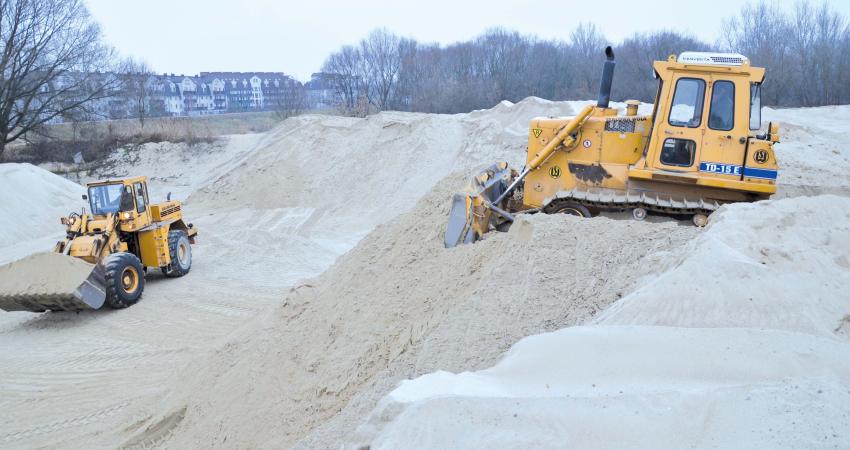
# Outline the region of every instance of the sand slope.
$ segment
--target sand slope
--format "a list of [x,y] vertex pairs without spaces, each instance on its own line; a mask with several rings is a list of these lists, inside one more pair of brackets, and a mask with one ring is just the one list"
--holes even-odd
[[[438,367],[458,367],[496,356],[513,341],[526,334],[572,324],[588,318],[619,297],[641,271],[639,267],[647,254],[680,244],[697,230],[674,222],[654,224],[604,219],[585,221],[562,217],[534,216],[517,225],[507,234],[497,234],[478,244],[447,250],[441,245],[449,188],[438,187],[417,204],[413,211],[379,227],[319,277],[293,289],[281,305],[225,345],[204,364],[205,370],[187,373],[171,411],[186,410],[186,415],[169,444],[178,447],[287,447],[306,437],[306,433],[333,417],[353,399],[359,404],[341,422],[354,420],[375,397],[354,398],[359,392]],[[335,446],[334,440],[312,437],[304,446]],[[576,277],[553,276],[560,269]],[[599,239],[581,239],[594,232]],[[642,245],[631,243],[639,235]]]
[[372,448],[405,448],[413,438],[419,448],[560,448],[568,446],[605,448],[690,447],[749,448],[756,446],[792,448],[828,448],[850,446],[846,425],[850,412],[850,343],[841,330],[850,310],[850,198],[823,196],[727,206],[713,216],[709,230],[664,261],[664,270],[593,320],[593,326],[570,328],[521,340],[493,369],[455,375],[442,371],[403,383],[384,400],[359,432]]
[[0,265],[27,256],[36,248],[49,251],[55,242],[63,236],[63,227],[59,223],[60,218],[74,211],[79,212],[86,203],[80,199],[84,191],[82,187],[59,176],[29,164],[4,163],[0,165],[0,232]]

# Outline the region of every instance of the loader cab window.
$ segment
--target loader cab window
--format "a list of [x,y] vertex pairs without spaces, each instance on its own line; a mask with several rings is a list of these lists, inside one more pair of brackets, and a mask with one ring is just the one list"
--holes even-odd
[[141,183],[135,183],[134,187],[136,196],[136,210],[139,214],[145,212],[146,208],[146,194],[144,189],[144,185]]
[[[89,187],[88,194],[91,210],[94,215],[105,215],[109,213],[116,213],[122,210],[122,200],[125,196],[125,188],[123,184],[119,183],[115,184],[109,184]],[[130,202],[132,202],[132,193],[130,193]]]
[[759,130],[761,127],[761,83],[751,83],[750,88],[750,122],[749,126],[750,130]]
[[696,128],[701,124],[701,117],[703,108],[705,93],[705,81],[701,79],[687,78],[681,78],[676,83],[675,92],[669,115],[669,124],[673,126]]
[[734,105],[735,91],[734,84],[730,81],[721,80],[714,82],[712,91],[708,125],[710,129],[725,131],[731,131],[734,125]]

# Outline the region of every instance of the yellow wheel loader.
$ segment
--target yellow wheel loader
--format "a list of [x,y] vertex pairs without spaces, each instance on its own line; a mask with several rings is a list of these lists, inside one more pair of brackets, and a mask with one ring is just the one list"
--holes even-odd
[[66,237],[57,243],[52,253],[38,254],[0,267],[0,309],[8,311],[27,311],[38,312],[63,310],[76,311],[100,308],[105,305],[112,308],[124,308],[134,304],[142,297],[147,267],[160,268],[166,277],[180,277],[190,272],[192,261],[191,244],[194,244],[197,230],[192,224],[184,222],[180,202],[170,200],[157,204],[151,204],[148,196],[146,177],[99,181],[88,184],[83,200],[88,200],[91,213],[72,213],[60,221],[66,228]]
[[652,64],[658,87],[652,115],[638,115],[639,101],[629,100],[623,116],[608,105],[615,64],[613,51],[608,46],[597,104],[585,107],[574,118],[534,118],[529,127],[526,166],[518,172],[503,162],[495,163],[472,179],[465,192],[454,196],[445,236],[445,247],[474,242],[490,230],[507,228],[518,213],[564,213],[587,217],[602,211],[631,210],[635,219],[642,220],[648,212],[690,216],[697,227],[705,225],[709,214],[725,203],[764,199],[775,193],[778,165],[772,144],[779,141],[778,126],[770,124],[764,134],[757,134],[761,127],[760,89],[766,71],[762,68],[752,67],[746,57],[738,54],[686,52]]

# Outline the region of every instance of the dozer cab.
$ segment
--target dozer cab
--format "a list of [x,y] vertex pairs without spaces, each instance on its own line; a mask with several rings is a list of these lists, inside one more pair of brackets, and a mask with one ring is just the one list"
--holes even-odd
[[603,211],[631,210],[635,219],[643,220],[648,212],[691,217],[695,225],[704,227],[710,214],[725,203],[754,201],[767,198],[775,192],[778,167],[773,144],[779,141],[778,126],[771,123],[762,135],[760,92],[766,70],[751,66],[746,57],[738,54],[686,52],[652,64],[658,87],[652,115],[638,115],[639,101],[628,100],[624,116],[609,106],[615,63],[613,51],[608,46],[597,104],[585,107],[573,118],[534,118],[529,127],[526,165],[520,172],[501,162],[494,163],[473,178],[463,193],[454,196],[445,236],[445,247],[474,242],[492,229],[506,229],[519,213],[563,213],[588,217]]
[[89,202],[91,213],[72,213],[59,221],[66,227],[66,237],[57,243],[52,253],[36,254],[0,268],[0,308],[7,311],[27,311],[38,312],[63,310],[76,311],[100,308],[105,305],[112,308],[124,308],[137,302],[142,295],[147,267],[159,268],[166,277],[180,277],[190,272],[192,261],[191,245],[195,242],[197,230],[192,224],[184,222],[180,202],[169,200],[155,205],[149,202],[146,176],[117,180],[106,180],[87,184],[87,194],[82,197]]

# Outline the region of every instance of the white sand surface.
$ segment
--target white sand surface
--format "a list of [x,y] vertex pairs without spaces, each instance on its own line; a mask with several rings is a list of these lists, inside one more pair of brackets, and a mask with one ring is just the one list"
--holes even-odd
[[80,197],[86,192],[81,186],[33,165],[25,164],[6,163],[0,165],[0,250],[0,265],[19,259],[39,250],[50,250],[56,242],[64,236],[64,229],[58,220],[73,211],[80,212],[85,203]]
[[379,404],[352,447],[367,443],[372,449],[407,448],[412,439],[418,448],[660,448],[843,448],[850,445],[850,343],[843,331],[850,306],[850,197],[821,196],[726,206],[714,215],[707,231],[663,261],[658,274],[647,278],[634,292],[613,304],[588,326],[569,328],[520,340],[494,368],[457,374],[438,372],[403,383]]

